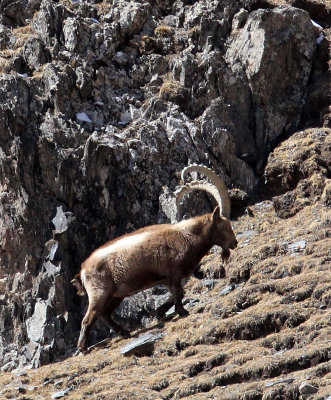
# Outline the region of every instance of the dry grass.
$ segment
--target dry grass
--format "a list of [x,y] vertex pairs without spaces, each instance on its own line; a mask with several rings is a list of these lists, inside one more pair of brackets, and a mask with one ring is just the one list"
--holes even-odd
[[12,65],[13,67],[13,60],[15,56],[19,55],[22,49],[23,48],[19,48],[14,50],[10,49],[0,50],[0,73],[9,73],[13,72]]
[[27,26],[20,27],[13,29],[13,33],[15,37],[15,49],[21,48],[25,44],[27,40],[32,38],[33,37],[37,37],[37,32],[29,25],[25,25]]
[[157,27],[156,27],[154,31],[154,35],[159,38],[172,37],[174,34],[174,30],[172,27],[165,25],[161,25]]
[[201,33],[201,29],[199,25],[196,25],[187,32],[188,37],[194,39],[198,38]]
[[0,72],[1,74],[5,74],[10,73],[11,69],[12,62],[11,61],[11,57],[7,58],[8,57],[2,57],[0,54]]
[[12,30],[13,37],[11,41],[11,48],[9,49],[0,50],[0,73],[13,73],[13,58],[21,54],[23,49],[23,47],[27,40],[33,37],[37,37],[37,32],[29,25],[24,26],[16,28]]
[[103,1],[95,5],[98,11],[98,15],[104,15],[110,12],[113,7],[113,1],[111,0],[105,1]]
[[136,39],[133,39],[132,44],[133,45],[138,47],[142,53],[146,53],[151,54],[149,53],[155,52],[159,49],[159,45],[158,41],[154,38],[150,36],[144,35],[137,42]]
[[172,80],[166,80],[162,85],[159,92],[159,96],[164,100],[168,101],[172,101],[176,103],[180,103],[185,102],[185,100],[187,96],[187,91],[178,81]]

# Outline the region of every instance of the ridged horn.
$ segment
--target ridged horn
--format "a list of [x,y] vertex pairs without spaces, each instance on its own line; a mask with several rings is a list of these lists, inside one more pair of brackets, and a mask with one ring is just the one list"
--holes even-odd
[[213,171],[211,169],[201,165],[193,165],[186,167],[182,170],[181,177],[184,183],[186,178],[187,174],[191,172],[197,172],[204,175],[210,179],[211,183],[196,181],[186,184],[176,192],[176,200],[177,210],[180,211],[180,204],[184,196],[188,193],[193,190],[202,190],[206,191],[212,195],[215,199],[220,207],[220,214],[227,218],[230,218],[231,210],[231,203],[229,194],[227,189],[224,183],[220,177]]

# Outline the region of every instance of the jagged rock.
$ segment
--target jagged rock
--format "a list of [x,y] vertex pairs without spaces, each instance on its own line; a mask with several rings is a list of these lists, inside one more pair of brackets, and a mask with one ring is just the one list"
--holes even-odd
[[11,35],[10,29],[8,28],[4,25],[0,24],[0,50],[5,50],[7,47],[9,43]]
[[[65,213],[62,206],[57,207],[55,218],[51,219],[56,231],[59,233],[65,232],[67,230],[72,219],[72,213],[68,212]],[[51,261],[54,257],[51,251]]]
[[235,31],[240,29],[243,28],[243,27],[247,20],[249,14],[247,10],[243,9],[242,9],[233,17],[232,24],[232,31]]
[[314,20],[320,21],[327,24],[330,20],[331,10],[331,5],[323,0],[250,0],[247,1],[249,10],[251,11],[255,9],[262,8],[274,8],[280,5],[286,6],[291,5],[291,6],[301,8],[308,12]]
[[293,252],[299,252],[303,251],[306,247],[306,241],[302,240],[294,243],[292,243],[288,245],[288,249]]
[[58,399],[64,397],[72,390],[73,390],[73,388],[69,388],[64,390],[63,390],[55,393],[51,395],[51,398],[54,399]]
[[77,53],[86,54],[91,47],[95,47],[95,40],[93,36],[91,25],[86,22],[81,20],[77,18],[67,18],[64,22],[63,27],[63,31],[65,46],[68,51]]
[[249,201],[249,197],[245,191],[238,189],[231,189],[229,192],[231,200],[231,211],[232,215],[237,215],[243,212],[243,211],[247,206]]
[[197,78],[198,69],[198,65],[197,61],[193,55],[189,53],[179,57],[177,57],[172,64],[172,69],[174,78],[179,81],[181,85],[185,87],[189,87],[193,85]]
[[124,300],[115,312],[115,317],[122,326],[130,330],[149,323],[153,320],[155,311],[161,304],[165,303],[169,296],[169,292],[167,288],[160,286],[144,291]]
[[204,281],[203,279],[203,284],[210,290],[212,290],[219,281],[215,279],[205,279]]
[[25,58],[26,63],[34,69],[36,69],[47,62],[50,57],[49,53],[45,46],[43,42],[40,38],[32,37],[34,38],[29,39],[24,46],[23,54],[24,60]]
[[16,371],[14,375],[18,377],[23,376],[27,376],[27,372],[25,371],[18,371],[17,373]]
[[265,385],[266,387],[270,387],[280,384],[285,384],[283,383],[287,384],[291,383],[295,380],[292,378],[288,379],[285,379],[272,382],[266,383]]
[[19,0],[15,1],[1,1],[0,6],[0,22],[6,25],[14,27],[21,25],[23,25],[24,21],[24,17],[25,15],[24,11],[27,1],[25,0]]
[[121,66],[124,66],[129,60],[129,56],[125,53],[121,52],[117,52],[114,58],[113,59],[115,62]]
[[121,353],[125,356],[134,355],[142,356],[147,355],[151,355],[153,351],[154,347],[154,344],[164,336],[164,334],[146,334],[136,339],[135,339],[121,349]]
[[305,395],[310,395],[318,392],[318,387],[313,386],[307,383],[302,383],[299,388],[299,390],[300,394]]
[[150,12],[151,6],[149,2],[138,2],[132,1],[128,2],[123,0],[116,0],[113,5],[111,15],[112,21],[118,21],[119,26],[122,37],[131,36],[138,33],[146,22]]
[[149,70],[152,75],[157,74],[161,75],[165,74],[168,70],[168,62],[166,58],[164,56],[156,54],[152,54],[148,57],[149,69]]
[[[242,136],[238,145],[234,135],[239,133],[232,130],[233,124],[228,127],[224,126],[223,120],[219,117],[223,114],[224,108],[224,104],[221,98],[217,98],[211,102],[210,106],[206,110],[201,117],[201,134],[203,142],[206,144],[208,149],[218,158],[222,160],[222,162],[227,170],[231,169],[233,178],[245,191],[250,192],[255,185],[257,179],[255,173],[248,163],[235,156],[237,146],[241,146]],[[251,139],[250,138],[242,148],[249,152],[252,144]],[[223,175],[223,179],[227,182],[227,177]]]
[[235,2],[228,0],[221,3],[214,2],[210,0],[203,2],[194,2],[187,12],[182,16],[184,19],[183,26],[187,29],[192,29],[199,25],[198,46],[200,51],[205,45],[209,37],[211,37],[214,47],[223,48],[224,39],[229,33],[231,29],[231,22],[233,17],[239,10],[241,5],[241,1]]
[[34,22],[33,21],[33,26],[39,34],[44,43],[48,46],[53,46],[57,44],[62,44],[64,40],[63,35],[63,22],[69,15],[69,11],[62,4],[58,4],[52,1],[50,2],[47,0],[41,0],[40,10]]
[[227,286],[220,292],[221,297],[222,296],[224,296],[228,294],[232,291],[238,286],[234,284],[232,284]]
[[44,339],[44,332],[48,318],[47,312],[48,314],[49,305],[44,301],[40,300],[36,302],[34,312],[32,316],[26,321],[27,329],[27,334],[29,338],[35,342],[39,342]]
[[[256,129],[256,144],[259,151],[267,150],[284,131],[290,132],[298,123],[304,103],[304,90],[309,78],[316,44],[314,31],[309,14],[296,8],[287,7],[270,10],[257,10],[250,14],[244,27],[233,37],[226,54],[226,59],[231,66],[233,73],[232,79],[234,83],[238,78],[248,85],[251,91],[251,100],[254,104],[255,113],[254,117]],[[277,36],[270,34],[275,28],[278,32]],[[269,104],[265,108],[263,104]]]
[[[308,124],[311,126],[320,126],[331,127],[329,124],[330,116],[330,111],[329,106],[331,103],[331,73],[327,67],[329,58],[329,49],[328,45],[330,38],[331,31],[330,28],[324,30],[322,33],[318,32],[317,40],[319,43],[317,46],[316,56],[314,62],[314,66],[307,92],[307,100],[304,109],[304,122],[313,121]],[[319,42],[322,38],[324,39],[320,42]]]
[[[178,217],[176,209],[176,201],[175,197],[168,187],[166,187],[163,192],[163,193],[160,194],[160,207],[163,213],[170,221],[172,223],[174,223],[178,222]],[[161,222],[165,222],[164,216],[163,217],[161,213],[159,220]]]
[[43,75],[43,79],[45,83],[45,95],[53,105],[56,113],[62,113],[67,116],[71,118],[74,109],[73,98],[75,97],[76,91],[75,84],[76,78],[75,74],[73,70],[70,66],[66,66],[63,68],[58,67],[53,64],[47,64],[44,70]]

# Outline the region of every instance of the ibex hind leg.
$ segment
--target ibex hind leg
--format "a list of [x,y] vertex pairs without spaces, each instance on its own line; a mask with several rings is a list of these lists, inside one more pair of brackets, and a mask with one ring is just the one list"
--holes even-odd
[[172,277],[169,281],[169,289],[173,297],[175,306],[175,310],[179,315],[183,317],[188,315],[189,314],[187,310],[183,307],[182,300],[184,296],[184,291],[181,282],[181,278],[179,277]]
[[77,346],[80,351],[85,351],[87,347],[87,341],[88,335],[93,324],[96,320],[98,317],[98,313],[96,309],[95,309],[93,305],[91,306],[89,305],[88,309],[82,321],[80,334]]
[[80,334],[77,346],[80,351],[85,351],[87,347],[87,342],[89,333],[95,321],[103,314],[107,299],[109,296],[109,294],[105,292],[101,294],[99,291],[98,296],[93,297],[89,296],[89,305],[86,313],[82,321]]

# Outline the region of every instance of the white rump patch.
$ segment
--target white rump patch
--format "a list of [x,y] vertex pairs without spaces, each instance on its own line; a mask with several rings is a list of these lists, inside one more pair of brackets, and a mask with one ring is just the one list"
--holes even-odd
[[111,245],[96,250],[94,254],[99,257],[103,258],[108,256],[108,255],[116,252],[122,250],[131,249],[137,246],[138,246],[145,241],[150,234],[149,232],[144,232],[142,233],[141,233],[126,237],[117,241],[113,244],[109,244]]

